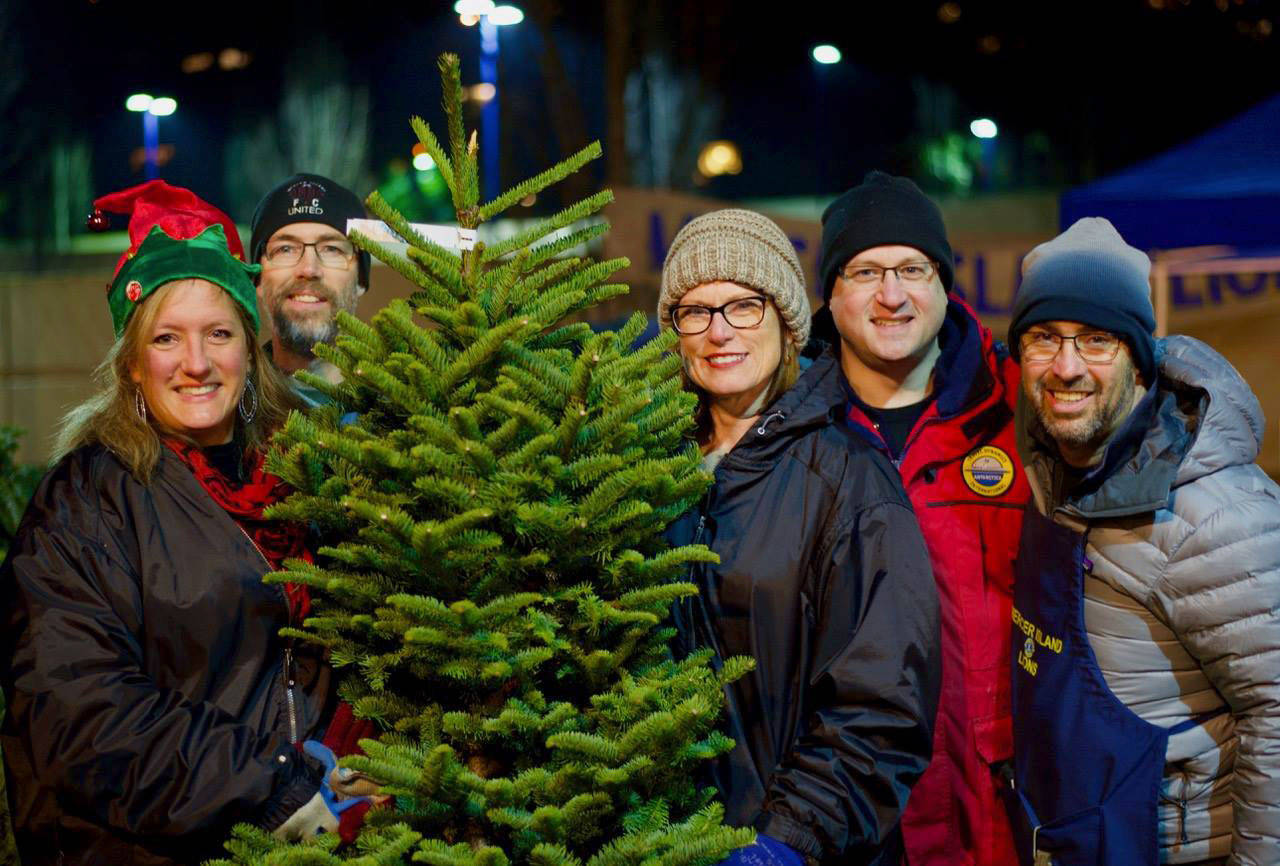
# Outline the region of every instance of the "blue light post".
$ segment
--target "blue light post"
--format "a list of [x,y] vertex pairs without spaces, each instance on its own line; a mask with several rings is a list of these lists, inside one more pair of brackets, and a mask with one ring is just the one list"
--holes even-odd
[[519,24],[524,18],[523,12],[517,7],[508,5],[496,6],[492,0],[458,0],[454,7],[464,25],[471,26],[478,23],[481,37],[481,51],[479,67],[480,84],[488,85],[489,93],[481,111],[481,139],[480,143],[482,184],[484,199],[491,200],[499,195],[500,151],[498,85],[499,42],[498,27]]
[[145,164],[145,176],[147,180],[155,179],[158,175],[159,142],[158,137],[158,117],[172,115],[177,109],[177,101],[169,97],[156,97],[143,93],[130,95],[126,101],[126,110],[143,114],[143,137]]
[[499,194],[498,182],[500,169],[499,148],[498,60],[499,50],[498,29],[489,15],[484,15],[479,22],[481,40],[480,81],[493,85],[493,96],[483,105],[481,118],[482,134],[481,149],[484,198],[491,201]]

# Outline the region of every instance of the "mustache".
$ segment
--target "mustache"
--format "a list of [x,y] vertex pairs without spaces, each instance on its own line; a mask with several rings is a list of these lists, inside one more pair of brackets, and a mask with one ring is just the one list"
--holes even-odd
[[1041,378],[1035,382],[1035,391],[1040,392],[1047,390],[1070,390],[1087,389],[1092,391],[1097,389],[1097,382],[1091,375],[1085,374],[1077,378],[1067,381],[1055,378]]
[[291,295],[305,293],[310,294],[334,304],[336,300],[334,293],[324,286],[314,282],[299,280],[293,280],[278,289],[274,294],[273,303],[280,304]]

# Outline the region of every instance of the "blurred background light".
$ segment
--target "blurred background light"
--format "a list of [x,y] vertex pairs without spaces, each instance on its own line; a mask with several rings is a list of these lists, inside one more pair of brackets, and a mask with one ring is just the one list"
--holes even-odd
[[822,44],[812,48],[812,53],[813,59],[819,63],[826,65],[835,64],[840,62],[842,56],[840,50],[833,45],[827,44]]
[[502,26],[506,26],[518,24],[524,20],[524,13],[517,7],[510,5],[501,5],[494,8],[488,15],[489,21],[495,25]]
[[233,47],[229,47],[222,50],[218,56],[218,64],[221,69],[225,71],[229,71],[244,68],[248,66],[251,60],[251,56],[249,53]]
[[954,23],[960,19],[962,12],[961,8],[958,3],[952,2],[945,2],[938,8],[937,15],[939,21],[945,24],[949,24]]
[[147,109],[148,113],[157,116],[167,116],[171,115],[176,111],[177,103],[175,99],[168,97],[159,97],[151,101]]
[[982,139],[991,139],[996,137],[998,133],[998,129],[996,123],[992,120],[988,118],[979,118],[972,121],[969,128],[972,134],[976,137]]
[[434,160],[426,150],[425,146],[420,142],[414,144],[411,151],[412,155],[412,164],[415,169],[422,172],[429,171],[435,168]]
[[183,72],[189,74],[193,74],[205,71],[212,67],[215,61],[214,56],[212,52],[199,52],[185,57],[181,62],[180,67]]
[[464,98],[479,103],[486,103],[493,99],[496,94],[496,86],[488,82],[482,82],[464,88]]
[[132,112],[146,112],[151,105],[154,99],[148,94],[144,93],[138,93],[129,96],[125,102],[126,109]]
[[697,163],[699,172],[708,178],[727,174],[734,175],[739,174],[742,170],[742,161],[740,151],[733,142],[725,140],[717,140],[706,143],[700,152]]
[[454,11],[461,16],[478,18],[491,13],[495,7],[493,0],[458,0],[454,5]]

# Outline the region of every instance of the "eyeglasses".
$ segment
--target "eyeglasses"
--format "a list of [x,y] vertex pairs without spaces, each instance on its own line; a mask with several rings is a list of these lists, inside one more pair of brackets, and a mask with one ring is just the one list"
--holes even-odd
[[321,265],[325,267],[345,269],[349,267],[355,255],[354,247],[348,242],[340,240],[326,240],[313,243],[302,243],[291,241],[284,241],[268,246],[263,257],[268,267],[289,267],[299,264],[307,247],[313,248]]
[[841,277],[861,285],[873,285],[881,282],[887,272],[893,272],[899,281],[912,285],[921,285],[931,280],[935,274],[937,269],[933,262],[929,261],[906,262],[895,267],[884,267],[870,264],[856,263],[847,264],[837,272]]
[[700,305],[676,305],[671,308],[673,326],[677,333],[683,336],[698,335],[708,330],[716,313],[720,313],[728,324],[736,329],[752,328],[760,324],[763,320],[768,299],[764,296],[753,296],[734,300],[716,307],[711,307]]
[[1105,332],[1085,332],[1070,336],[1064,336],[1046,331],[1034,330],[1023,333],[1020,338],[1021,357],[1024,361],[1045,362],[1055,360],[1065,342],[1072,342],[1079,357],[1085,362],[1102,364],[1112,362],[1118,353],[1122,342],[1120,338]]

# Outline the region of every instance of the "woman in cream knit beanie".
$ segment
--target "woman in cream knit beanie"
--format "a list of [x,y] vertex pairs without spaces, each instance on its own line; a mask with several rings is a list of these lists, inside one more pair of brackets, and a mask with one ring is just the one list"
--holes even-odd
[[700,395],[697,436],[705,452],[728,450],[760,411],[794,383],[798,375],[798,355],[809,337],[810,309],[802,268],[791,241],[775,223],[759,213],[741,209],[725,209],[700,216],[683,227],[675,237],[664,261],[658,311],[661,327],[674,327],[681,336],[679,351],[684,359],[686,386]]
[[725,685],[726,730],[734,744],[711,771],[730,825],[755,829],[755,843],[732,851],[718,866],[801,866],[816,862],[885,866],[902,862],[898,825],[908,790],[928,765],[939,684],[937,590],[922,537],[897,473],[886,457],[846,430],[847,387],[835,351],[824,351],[799,375],[797,355],[809,335],[809,303],[798,258],[787,236],[766,217],[744,210],[721,210],[693,220],[678,233],[665,260],[658,311],[662,325],[677,331],[687,387],[699,396],[698,446],[715,481],[703,497],[667,528],[666,539],[674,547],[703,543],[717,558],[690,564],[687,579],[699,592],[672,605],[676,658],[707,647],[721,659],[753,654],[756,669]]

